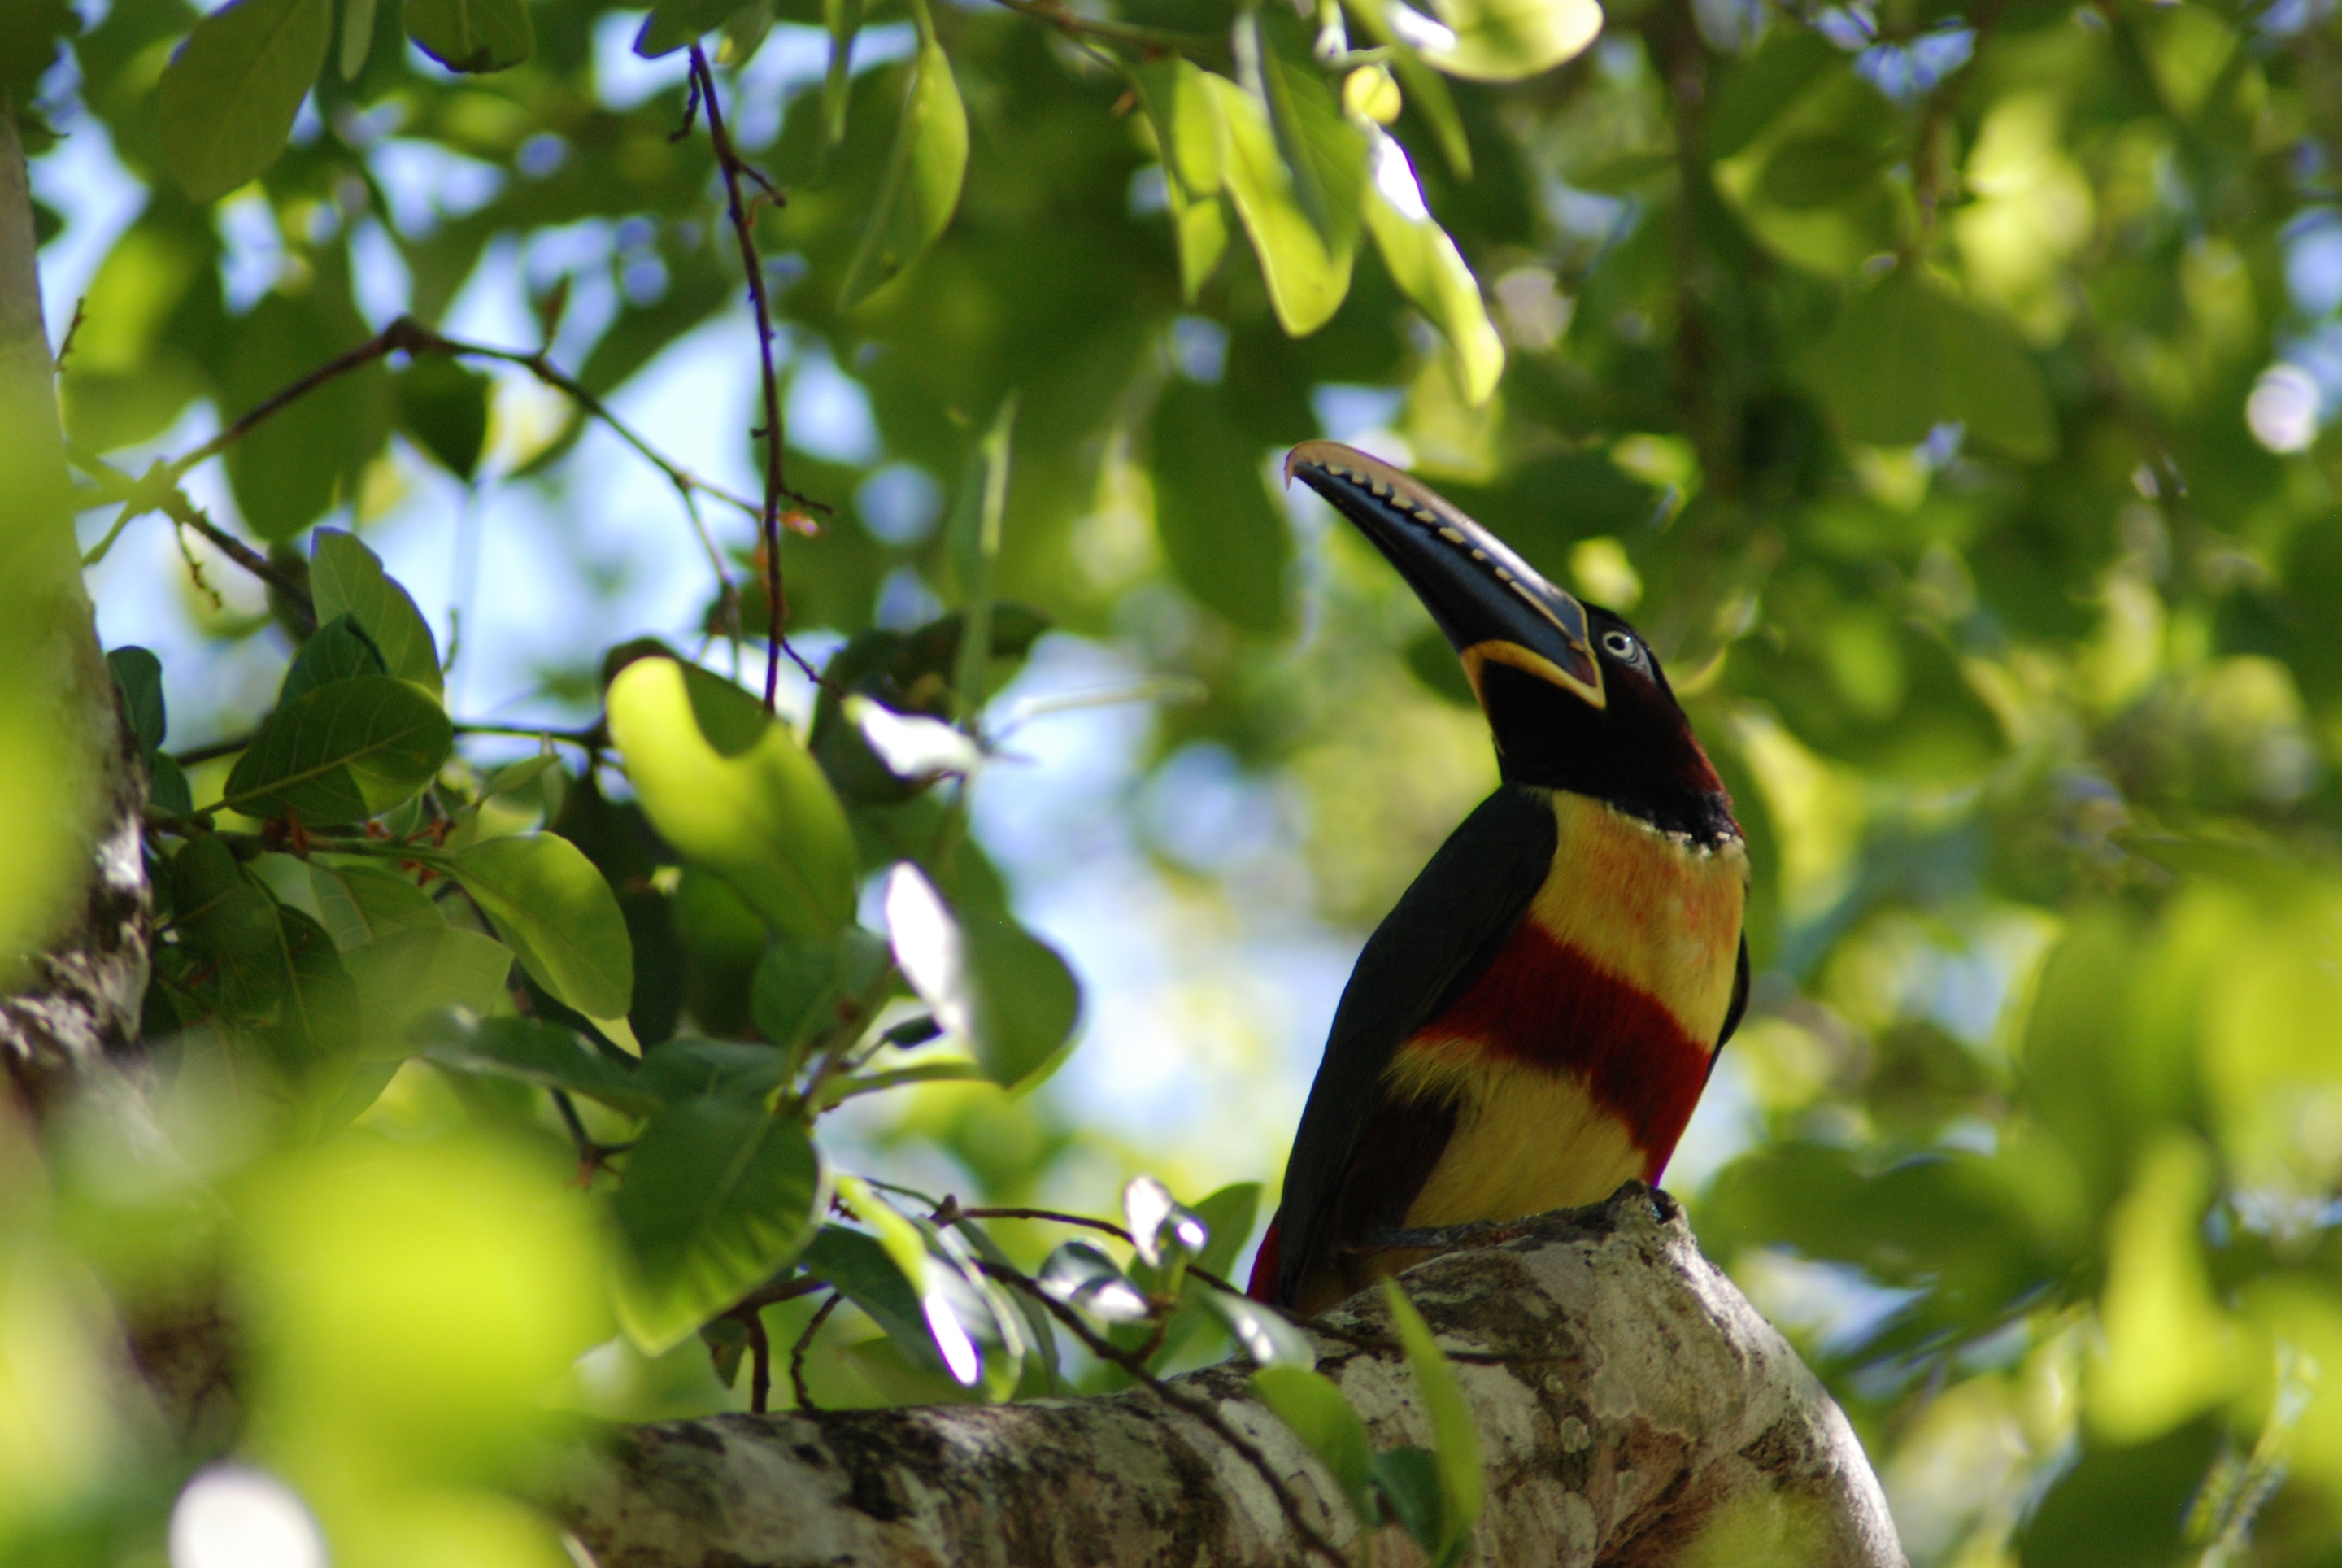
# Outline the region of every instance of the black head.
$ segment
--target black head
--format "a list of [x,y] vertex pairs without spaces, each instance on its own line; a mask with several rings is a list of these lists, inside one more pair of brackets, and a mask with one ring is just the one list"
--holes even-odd
[[1673,694],[1656,658],[1623,618],[1583,602],[1547,581],[1494,535],[1409,475],[1336,442],[1311,441],[1294,448],[1285,466],[1354,523],[1409,582],[1456,650],[1493,732],[1503,776],[1511,781],[1566,789],[1600,799],[1658,826],[1710,843],[1738,837],[1728,797]]

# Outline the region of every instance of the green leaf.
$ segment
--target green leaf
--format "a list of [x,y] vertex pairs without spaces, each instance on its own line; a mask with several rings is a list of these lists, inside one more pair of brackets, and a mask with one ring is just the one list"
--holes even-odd
[[851,54],[864,15],[863,0],[823,0],[824,23],[830,35],[830,51],[825,77],[822,100],[822,138],[816,161],[819,176],[826,180],[832,159],[844,139],[851,84]]
[[339,22],[340,44],[336,64],[341,76],[345,82],[355,82],[365,68],[371,48],[377,8],[377,0],[343,0]]
[[1505,348],[1486,312],[1477,283],[1448,234],[1431,217],[1402,146],[1377,128],[1373,138],[1374,177],[1365,199],[1366,222],[1394,280],[1440,329],[1458,355],[1466,398],[1476,407],[1486,403],[1505,367]]
[[1227,205],[1225,196],[1214,196],[1198,199],[1183,195],[1174,183],[1166,187],[1180,267],[1183,301],[1192,305],[1216,269],[1226,251],[1228,235]]
[[1447,84],[1413,45],[1401,40],[1391,28],[1386,0],[1346,0],[1346,8],[1375,45],[1392,51],[1386,63],[1399,80],[1405,102],[1428,122],[1451,170],[1460,178],[1469,180],[1474,167],[1467,136]]
[[804,1125],[737,1100],[703,1097],[670,1108],[652,1118],[631,1150],[613,1210],[635,1260],[636,1269],[619,1295],[620,1320],[645,1353],[662,1353],[795,1259],[811,1236],[827,1201],[820,1161]]
[[230,773],[222,804],[253,818],[295,813],[312,824],[353,822],[394,807],[419,792],[435,777],[452,749],[453,730],[445,714],[430,696],[409,682],[385,676],[361,676],[316,688],[272,712]]
[[1270,124],[1297,204],[1330,249],[1346,253],[1356,246],[1368,146],[1357,128],[1348,121],[1289,15],[1272,11],[1273,24],[1263,25],[1255,12],[1242,25],[1258,27],[1261,85]]
[[[378,360],[329,378],[261,421],[228,449],[225,461],[236,506],[252,533],[270,543],[289,541],[332,507],[355,494],[366,466],[384,449],[393,425],[387,372]],[[217,386],[222,409],[237,416],[258,406],[335,356],[364,343],[373,334],[353,302],[345,252],[329,247],[313,254],[307,286],[296,296],[272,289],[236,325],[218,351]]]
[[107,651],[105,661],[123,700],[124,709],[142,752],[151,761],[167,734],[167,719],[159,658],[146,648],[125,646]]
[[916,867],[903,861],[891,873],[885,900],[890,934],[898,966],[946,1033],[966,1043],[989,1077],[1007,1088],[1024,1084],[1051,1064],[1072,1034],[1080,1009],[1079,987],[1057,953],[1006,916],[972,908],[956,916]]
[[217,995],[220,1006],[234,1018],[250,1020],[265,1018],[276,1003],[285,984],[281,959],[282,930],[274,900],[246,878],[224,840],[205,834],[187,842],[172,861],[172,891],[175,930],[190,954],[213,971],[208,987]]
[[1062,1242],[1046,1260],[1035,1278],[1038,1287],[1054,1300],[1079,1309],[1108,1323],[1135,1323],[1148,1321],[1154,1309],[1146,1295],[1097,1244],[1079,1238]]
[[388,673],[385,662],[352,616],[342,614],[321,627],[304,642],[292,661],[280,691],[279,703],[289,702],[325,685],[361,676],[379,676]]
[[606,880],[575,846],[554,833],[496,837],[470,846],[445,859],[446,869],[463,884],[535,981],[556,999],[597,1023],[625,1019],[634,988],[632,947],[616,900]]
[[435,928],[391,932],[345,954],[344,964],[355,986],[365,1021],[360,1055],[374,1059],[395,1059],[415,1054],[414,1024],[426,1013],[444,1007],[458,1007],[475,1014],[487,1012],[502,999],[515,953],[489,937],[442,924]]
[[1265,1366],[1254,1373],[1251,1383],[1255,1394],[1328,1467],[1348,1501],[1362,1531],[1371,1532],[1377,1523],[1374,1496],[1375,1480],[1371,1446],[1363,1422],[1336,1383],[1322,1374],[1296,1365]]
[[1851,188],[1875,177],[1892,159],[1894,148],[1878,145],[1870,139],[1835,130],[1794,136],[1783,140],[1767,160],[1756,189],[1759,199],[1795,211],[1830,205],[1843,198]]
[[1602,29],[1603,14],[1596,0],[1433,0],[1436,22],[1392,0],[1392,29],[1420,51],[1426,61],[1450,75],[1476,81],[1511,82],[1539,74],[1577,55]]
[[644,809],[663,837],[691,860],[723,878],[761,915],[788,935],[814,941],[831,940],[853,919],[857,861],[844,810],[821,771],[790,732],[736,686],[669,658],[644,658],[627,666],[608,688],[609,725]]
[[957,205],[968,158],[967,118],[948,59],[935,35],[924,0],[911,0],[921,37],[893,148],[861,242],[849,266],[841,294],[841,308],[850,309],[925,254],[947,227]]
[[1243,630],[1268,637],[1280,634],[1288,625],[1287,568],[1293,553],[1289,529],[1266,485],[1259,447],[1226,412],[1222,390],[1176,379],[1165,386],[1154,415],[1152,459],[1156,533],[1176,578],[1189,594]]
[[706,1096],[761,1104],[787,1079],[788,1061],[777,1051],[759,1043],[676,1037],[646,1051],[637,1079],[671,1103]]
[[407,876],[374,861],[325,862],[315,858],[308,863],[311,885],[320,913],[340,949],[346,952],[381,938],[405,931],[443,929],[447,923],[434,901]]
[[639,31],[633,50],[643,58],[656,58],[683,47],[721,24],[730,13],[739,8],[743,0],[658,0]]
[[412,1026],[412,1038],[432,1062],[456,1071],[493,1074],[586,1096],[626,1114],[646,1118],[661,1111],[666,1101],[635,1073],[597,1050],[573,1031],[540,1020],[516,1017],[475,1018],[453,1009],[422,1015]]
[[1370,1459],[1376,1485],[1390,1513],[1434,1564],[1445,1564],[1454,1548],[1448,1543],[1461,1540],[1453,1528],[1437,1458],[1429,1451],[1411,1444],[1376,1452]]
[[1854,295],[1811,358],[1812,374],[1848,437],[1878,446],[1915,446],[1937,423],[1961,422],[1982,439],[2025,459],[2045,457],[2057,446],[2055,417],[2038,371],[2009,327],[1907,266],[1899,266],[1875,286]]
[[1298,202],[1292,174],[1281,156],[1265,106],[1236,84],[1215,75],[1204,78],[1218,105],[1225,131],[1222,162],[1224,181],[1257,256],[1277,319],[1288,336],[1305,337],[1330,319],[1348,292],[1353,256],[1348,243],[1329,244]]
[[841,1225],[822,1225],[798,1260],[800,1269],[841,1292],[881,1329],[912,1361],[937,1373],[945,1372],[926,1329],[918,1292],[877,1238]]
[[362,1030],[361,996],[324,926],[296,909],[278,907],[277,955],[283,980],[276,1017],[255,1031],[280,1066],[293,1073],[304,1071],[325,1059],[355,1053]]
[[832,1021],[830,1010],[838,995],[836,953],[829,946],[782,938],[772,942],[757,964],[752,983],[752,1010],[756,1027],[768,1041],[792,1060],[820,1028]]
[[469,482],[475,476],[486,442],[493,378],[444,356],[420,357],[393,379],[398,427],[429,455],[460,478]]
[[209,202],[255,177],[273,162],[285,145],[300,105],[323,65],[332,27],[331,0],[235,0],[197,21],[184,47],[165,67],[156,90],[154,146],[165,170],[197,202]]
[[1239,1351],[1260,1367],[1292,1366],[1306,1370],[1315,1368],[1315,1352],[1306,1335],[1276,1309],[1246,1297],[1199,1284],[1191,1296],[1219,1322]]
[[442,691],[442,673],[435,643],[427,623],[406,589],[385,573],[378,558],[355,536],[341,530],[321,528],[313,538],[310,584],[321,624],[347,613],[368,636],[391,673],[438,694]]
[[[1010,447],[1018,401],[1013,394],[1002,401],[988,432],[978,445],[969,479],[981,476],[980,488],[973,488],[974,507],[964,507],[946,542],[962,585],[961,626],[953,679],[954,717],[972,736],[987,695],[986,679],[993,651],[992,625],[995,569],[1000,551],[1010,471]],[[856,719],[868,740],[897,776],[913,776],[921,752],[964,773],[971,771],[981,754],[952,754],[948,746],[920,745],[917,734],[899,735],[917,721],[896,716],[892,730],[898,732],[900,756],[890,754],[867,716]]]
[[178,762],[171,756],[158,752],[150,760],[150,804],[158,811],[182,816],[191,814],[194,809],[191,786]]
[[1238,1182],[1221,1188],[1193,1206],[1193,1211],[1206,1226],[1210,1239],[1196,1257],[1196,1267],[1225,1278],[1232,1268],[1256,1220],[1262,1188],[1259,1182]]
[[526,61],[534,48],[534,31],[525,0],[405,0],[405,23],[409,35],[423,51],[452,71],[468,74],[486,74],[505,70]]
[[1134,74],[1167,176],[1186,196],[1199,201],[1219,193],[1222,186],[1221,143],[1223,135],[1217,104],[1201,69],[1181,55],[1166,55],[1138,65]]
[[1759,46],[1727,67],[1706,124],[1709,155],[1717,161],[1732,158],[1751,145],[1786,112],[1825,70],[1840,60],[1839,52],[1818,33],[1801,26],[1786,25],[1771,28]]
[[1433,1430],[1446,1533],[1435,1555],[1444,1559],[1463,1541],[1480,1514],[1486,1498],[1476,1425],[1454,1370],[1426,1323],[1395,1280],[1383,1281],[1385,1300],[1414,1373],[1416,1389]]

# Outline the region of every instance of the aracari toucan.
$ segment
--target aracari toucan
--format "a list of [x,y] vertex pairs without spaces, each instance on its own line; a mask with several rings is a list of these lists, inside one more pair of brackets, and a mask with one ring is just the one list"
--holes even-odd
[[1749,969],[1742,927],[1748,861],[1729,799],[1652,653],[1626,622],[1555,587],[1490,532],[1407,474],[1338,443],[1313,440],[1294,449],[1285,466],[1364,532],[1413,588],[1456,650],[1494,735],[1503,782],[1447,839],[1368,940],[1344,991],[1286,1168],[1282,1201],[1252,1274],[1251,1294],[1310,1314],[1425,1255],[1376,1245],[1378,1232],[1518,1217],[1600,1201],[1628,1177],[1656,1182],[1746,1001]]

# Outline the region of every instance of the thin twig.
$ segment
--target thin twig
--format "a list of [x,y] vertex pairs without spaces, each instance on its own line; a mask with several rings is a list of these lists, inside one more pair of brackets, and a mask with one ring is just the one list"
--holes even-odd
[[792,1346],[789,1367],[792,1389],[797,1409],[804,1412],[817,1412],[820,1407],[815,1402],[805,1379],[805,1362],[811,1342],[828,1318],[844,1299],[843,1292],[834,1291],[815,1312]]
[[[1135,1246],[1135,1241],[1126,1228],[1100,1220],[1049,1210],[1015,1207],[957,1208],[955,1201],[947,1196],[945,1208],[939,1208],[933,1221],[946,1226],[963,1219],[1014,1219],[1052,1221],[1086,1228],[1106,1233]],[[1227,1294],[1242,1296],[1246,1293],[1226,1279],[1190,1261],[1185,1271]],[[1301,1321],[1272,1305],[1273,1309],[1297,1323]]]
[[771,1383],[771,1348],[769,1336],[760,1314],[751,1313],[746,1322],[751,1363],[750,1408],[752,1413],[763,1414],[768,1412]]
[[173,753],[174,759],[184,769],[247,749],[255,736],[248,734],[185,749]]
[[1016,1271],[977,1259],[976,1265],[986,1274],[1017,1287],[1040,1303],[1095,1354],[1122,1369],[1168,1404],[1198,1421],[1226,1442],[1256,1471],[1276,1498],[1289,1523],[1311,1552],[1340,1568],[1348,1568],[1348,1558],[1306,1518],[1297,1499],[1259,1448],[1228,1424],[1208,1401],[1159,1379],[1138,1358],[1095,1332],[1075,1311],[1041,1290],[1036,1282]]
[[1218,62],[1226,62],[1231,54],[1228,39],[1223,35],[1176,31],[1077,15],[1055,0],[998,0],[1005,7],[1076,37],[1086,35],[1149,50],[1176,53]]
[[575,729],[553,729],[545,727],[478,721],[457,721],[451,726],[456,734],[475,734],[545,739],[574,746],[590,752],[607,748],[611,742],[607,729],[600,723]]
[[62,374],[75,345],[78,333],[85,322],[88,296],[85,294],[77,299],[73,315],[53,362],[55,373]]
[[[764,495],[758,520],[765,561],[767,620],[767,658],[763,703],[769,713],[776,708],[779,663],[784,649],[810,679],[818,679],[817,672],[786,641],[787,609],[779,557],[781,499],[789,494],[784,474],[784,427],[773,343],[775,336],[761,260],[752,232],[750,204],[743,200],[741,183],[744,165],[726,128],[712,70],[699,44],[689,47],[690,69],[706,112],[710,139],[726,187],[730,222],[737,238],[756,329],[764,417]],[[751,174],[776,203],[782,199],[761,176]]]

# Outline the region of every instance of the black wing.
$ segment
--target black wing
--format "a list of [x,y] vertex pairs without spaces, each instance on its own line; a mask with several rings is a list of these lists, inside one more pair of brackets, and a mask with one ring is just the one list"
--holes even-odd
[[[1328,1243],[1341,1191],[1367,1126],[1383,1108],[1383,1074],[1401,1043],[1447,1009],[1484,971],[1513,931],[1550,869],[1559,834],[1548,790],[1506,783],[1482,803],[1450,836],[1367,941],[1343,994],[1289,1159],[1280,1209],[1277,1299],[1290,1303],[1306,1271]],[[1440,1151],[1389,1150],[1393,1161],[1421,1164],[1426,1176]],[[1444,1147],[1445,1131],[1429,1132]]]

